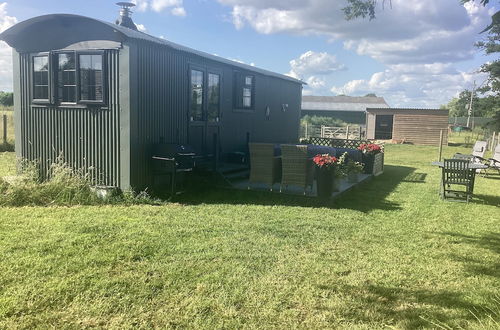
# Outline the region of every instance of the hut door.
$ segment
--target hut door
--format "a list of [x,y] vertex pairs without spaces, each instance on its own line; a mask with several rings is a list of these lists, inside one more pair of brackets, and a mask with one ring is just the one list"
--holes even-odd
[[375,132],[375,139],[382,139],[386,140],[388,139],[392,139],[393,127],[393,115],[376,115]]
[[198,68],[192,68],[190,76],[190,90],[189,143],[196,151],[200,155],[210,157],[214,155],[216,150],[214,148],[219,145],[220,127],[219,123],[220,111],[220,87],[221,77],[220,73],[213,72],[206,69]]

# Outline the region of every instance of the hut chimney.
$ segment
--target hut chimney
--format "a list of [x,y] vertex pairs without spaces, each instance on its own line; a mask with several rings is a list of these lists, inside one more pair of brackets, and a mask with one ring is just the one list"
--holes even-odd
[[135,4],[134,3],[126,2],[118,2],[117,5],[121,7],[120,12],[120,17],[114,22],[118,25],[129,28],[133,30],[138,30],[131,18],[131,14],[132,12],[130,8],[135,6]]

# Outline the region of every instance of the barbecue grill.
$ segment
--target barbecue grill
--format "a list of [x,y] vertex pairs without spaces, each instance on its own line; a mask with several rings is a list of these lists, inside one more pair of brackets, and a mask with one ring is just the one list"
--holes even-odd
[[[170,188],[172,195],[183,190],[185,183],[185,173],[192,171],[195,165],[196,152],[190,146],[177,144],[155,144],[152,149],[152,160],[154,183],[156,187],[163,187],[167,182],[170,184]],[[176,189],[181,186],[180,190]]]

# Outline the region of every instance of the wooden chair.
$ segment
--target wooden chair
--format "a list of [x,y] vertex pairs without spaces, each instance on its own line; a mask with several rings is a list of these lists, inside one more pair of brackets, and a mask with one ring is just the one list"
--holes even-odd
[[282,187],[285,186],[285,190],[290,185],[300,186],[304,188],[304,196],[308,185],[312,188],[314,176],[314,163],[308,158],[307,145],[281,145],[282,159],[282,178],[280,188],[280,192],[282,191]]
[[[443,168],[442,169],[442,193],[441,195],[443,199],[464,198],[468,203],[472,196],[474,181],[474,172],[469,168],[470,162],[465,159],[445,159]],[[465,188],[462,190],[456,190],[461,186]],[[456,189],[455,186],[459,186]]]
[[281,157],[277,156],[274,156],[274,150],[275,148],[274,144],[266,143],[249,143],[250,163],[250,174],[249,183],[261,183],[268,184],[271,192],[273,189],[273,184],[281,181]]

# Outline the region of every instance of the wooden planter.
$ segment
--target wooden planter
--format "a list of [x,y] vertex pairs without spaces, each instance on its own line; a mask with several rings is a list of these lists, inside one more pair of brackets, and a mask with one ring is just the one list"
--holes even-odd
[[384,153],[379,153],[375,155],[371,155],[363,154],[364,172],[366,174],[372,174],[375,176],[377,176],[383,173],[384,163]]

